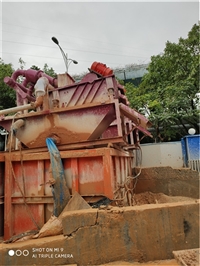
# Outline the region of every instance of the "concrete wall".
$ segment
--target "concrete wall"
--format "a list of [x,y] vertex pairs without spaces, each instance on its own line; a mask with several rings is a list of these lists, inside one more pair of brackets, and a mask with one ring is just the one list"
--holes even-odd
[[[110,262],[123,260],[144,262],[156,260],[171,259],[173,255],[172,251],[196,248],[199,246],[199,223],[198,219],[199,213],[199,200],[193,200],[193,201],[162,204],[154,204],[122,208],[113,207],[112,209],[104,210],[93,209],[67,212],[63,218],[62,222],[64,235],[54,237],[50,237],[11,244],[2,244],[0,247],[0,258],[2,258],[1,265],[44,265],[67,265],[75,263],[79,265],[96,265]],[[8,251],[13,249],[13,256],[9,256]],[[26,255],[18,256],[22,250]],[[63,254],[63,257],[58,257],[59,254]]]
[[142,163],[141,166],[144,167],[152,167],[165,166],[169,166],[173,168],[182,168],[183,166],[182,150],[181,146],[181,142],[169,142],[165,143],[145,144],[141,144],[142,156],[141,155],[140,149],[136,154],[136,165],[138,165],[139,167],[140,162],[140,158],[143,158],[142,159]]

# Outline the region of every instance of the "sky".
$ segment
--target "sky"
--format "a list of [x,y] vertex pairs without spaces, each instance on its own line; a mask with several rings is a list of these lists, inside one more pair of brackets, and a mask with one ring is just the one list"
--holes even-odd
[[[19,60],[20,57],[25,63],[24,69],[28,69],[33,65],[37,65],[41,70],[45,64],[53,68],[57,74],[66,72],[65,64],[59,47],[52,41],[51,37],[56,37],[61,47],[68,56],[68,67],[70,75],[80,74],[88,71],[94,61],[100,62],[105,64],[112,69],[121,68],[131,64],[149,64],[152,55],[157,55],[163,52],[167,41],[173,42],[177,43],[180,37],[186,38],[193,25],[198,23],[199,17],[199,1],[177,1],[169,1],[165,2],[161,1],[114,1],[94,1],[90,2],[80,1],[50,1],[46,2],[34,1],[2,1],[0,5],[0,17],[1,47],[0,56],[5,63],[11,63],[16,70],[20,67]],[[70,59],[76,60],[79,64],[74,64]]]

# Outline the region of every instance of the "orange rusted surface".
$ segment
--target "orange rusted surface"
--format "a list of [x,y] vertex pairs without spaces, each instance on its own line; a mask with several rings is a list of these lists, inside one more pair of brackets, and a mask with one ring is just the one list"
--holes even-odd
[[3,153],[0,152],[0,162],[4,162],[5,160],[5,158],[3,157],[5,157]]
[[[49,152],[31,153],[31,149],[29,153],[22,154],[19,152],[13,152],[9,153],[5,152],[5,186],[4,213],[4,238],[7,239],[14,235],[21,233],[28,230],[32,230],[42,226],[50,217],[53,209],[53,200],[51,190],[48,182],[51,177],[49,172],[50,166],[50,157]],[[110,199],[114,199],[114,191],[116,190],[118,182],[124,183],[126,177],[131,175],[133,157],[129,152],[121,151],[111,148],[97,148],[95,149],[90,149],[66,151],[60,151],[64,169],[67,185],[72,195],[75,191],[79,192],[81,196],[86,198],[89,201],[93,201],[97,198],[106,197]]]

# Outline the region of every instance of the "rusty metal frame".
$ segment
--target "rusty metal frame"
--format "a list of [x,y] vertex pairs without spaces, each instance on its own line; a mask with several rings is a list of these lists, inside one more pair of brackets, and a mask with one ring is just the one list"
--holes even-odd
[[[119,178],[120,172],[117,174],[118,169],[120,171],[123,173],[121,179],[125,178],[131,170],[130,165],[121,158],[127,158],[131,160],[133,159],[133,155],[128,152],[122,150],[118,150],[113,148],[95,148],[97,149],[92,149],[60,151],[61,159],[66,160],[64,159],[70,160],[70,166],[72,173],[72,195],[75,191],[79,191],[79,179],[78,160],[81,158],[90,158],[101,157],[103,165],[103,174],[104,194],[93,194],[86,194],[81,196],[88,198],[94,196],[105,196],[112,199],[114,195],[113,193],[116,188],[116,174]],[[4,159],[1,155],[1,160],[5,159],[4,160],[5,166],[5,194],[6,196],[4,200],[4,238],[8,239],[13,236],[14,232],[13,226],[13,222],[15,218],[14,213],[15,206],[20,206],[24,205],[23,198],[19,196],[12,195],[12,182],[14,182],[11,169],[10,168],[10,161],[20,163],[22,157],[23,162],[34,161],[38,161],[37,165],[40,169],[39,183],[44,183],[44,160],[49,160],[50,156],[48,151],[40,152],[33,152],[30,148],[29,152],[23,153],[21,155],[20,151],[4,152]],[[40,193],[40,195],[25,195],[26,202],[30,207],[35,204],[40,205],[41,210],[44,215],[44,204],[53,204],[53,198],[49,195],[45,195]],[[40,218],[43,224],[45,223],[44,216]],[[33,228],[30,228],[30,230],[35,229],[33,224]],[[119,165],[121,163],[121,170],[120,170]],[[117,166],[117,160],[119,162]],[[36,221],[37,219],[40,217],[36,217]]]

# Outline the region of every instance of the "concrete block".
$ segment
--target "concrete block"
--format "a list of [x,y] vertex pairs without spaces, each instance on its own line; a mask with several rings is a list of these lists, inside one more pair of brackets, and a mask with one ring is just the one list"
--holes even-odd
[[68,236],[71,235],[81,228],[95,225],[97,221],[97,209],[89,209],[85,210],[82,210],[70,211],[63,213],[62,217],[62,221],[63,231],[64,236]]
[[[199,206],[200,200],[189,201],[160,204],[153,204],[130,207],[116,208],[115,207],[109,210],[102,210],[92,209],[68,212],[63,219],[63,226],[66,237],[62,235],[16,243],[8,244],[2,244],[0,250],[1,266],[22,265],[61,265],[65,264],[92,265],[97,265],[114,261],[130,261],[147,262],[149,261],[173,259],[173,251],[199,248]],[[28,250],[29,256],[8,256],[8,250]],[[42,254],[48,257],[41,257]]]

